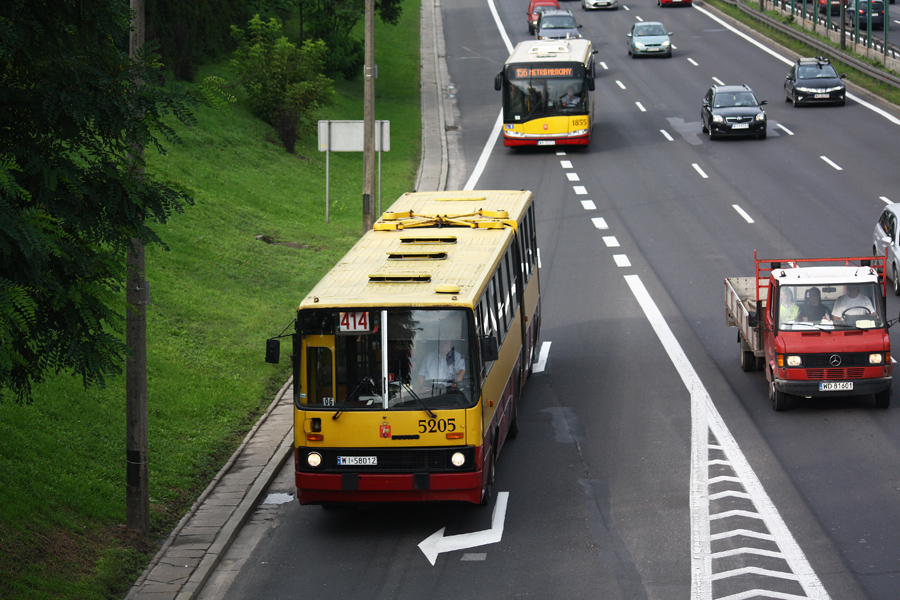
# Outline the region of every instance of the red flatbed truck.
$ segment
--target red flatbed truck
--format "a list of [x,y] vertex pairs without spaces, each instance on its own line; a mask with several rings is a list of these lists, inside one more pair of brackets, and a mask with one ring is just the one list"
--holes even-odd
[[727,326],[738,326],[738,341],[741,346],[741,366],[744,371],[765,370],[772,406],[777,411],[788,409],[795,397],[816,398],[847,395],[874,395],[877,408],[888,408],[892,391],[892,369],[888,328],[892,323],[885,316],[886,281],[884,275],[886,256],[823,258],[759,259],[754,251],[756,277],[733,277],[724,279]]

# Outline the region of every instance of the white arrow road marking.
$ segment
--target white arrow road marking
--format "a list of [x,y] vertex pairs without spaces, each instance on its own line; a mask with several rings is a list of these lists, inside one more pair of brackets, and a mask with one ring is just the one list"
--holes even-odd
[[499,492],[497,498],[492,517],[492,524],[489,530],[449,536],[444,536],[445,528],[442,528],[421,542],[418,546],[433,566],[435,564],[437,556],[441,553],[466,549],[485,545],[500,542],[502,537],[509,492]]

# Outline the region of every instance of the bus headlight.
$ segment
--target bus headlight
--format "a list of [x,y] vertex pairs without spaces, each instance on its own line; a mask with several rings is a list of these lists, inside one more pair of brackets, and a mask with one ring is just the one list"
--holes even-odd
[[786,358],[786,363],[788,367],[799,367],[802,365],[802,361],[801,356],[797,355],[787,355]]
[[883,354],[879,353],[873,353],[868,356],[868,361],[870,365],[878,365],[883,364],[884,360]]
[[466,460],[465,455],[461,452],[455,452],[451,457],[451,462],[455,467],[459,467],[463,466]]
[[310,452],[307,457],[307,462],[309,466],[315,468],[319,466],[322,462],[322,455],[317,452]]

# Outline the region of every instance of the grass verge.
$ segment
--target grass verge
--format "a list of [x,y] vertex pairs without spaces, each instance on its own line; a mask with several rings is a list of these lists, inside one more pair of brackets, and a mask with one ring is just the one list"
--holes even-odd
[[[289,375],[289,366],[264,364],[264,339],[284,329],[302,297],[362,234],[362,153],[333,153],[330,164],[330,224],[325,223],[325,159],[313,137],[300,142],[294,155],[283,152],[272,129],[252,117],[241,99],[227,111],[197,110],[198,126],[178,131],[184,142],[148,159],[152,170],[191,189],[197,203],[158,230],[170,249],[147,248],[147,275],[152,295],[147,317],[151,527],[156,537],[165,537],[228,458]],[[146,565],[157,546],[121,526],[125,519],[125,405],[124,376],[111,381],[106,389],[83,390],[79,380],[62,374],[37,387],[32,405],[0,404],[0,598],[92,600],[121,597]],[[413,186],[420,154],[421,117],[419,99],[419,0],[404,1],[402,23],[394,28],[376,24],[376,53],[380,76],[376,84],[376,118],[391,120],[391,151],[381,156],[384,207]],[[336,82],[336,104],[320,112],[320,119],[363,119],[363,81]],[[234,80],[225,63],[202,68],[199,77],[215,74]]]

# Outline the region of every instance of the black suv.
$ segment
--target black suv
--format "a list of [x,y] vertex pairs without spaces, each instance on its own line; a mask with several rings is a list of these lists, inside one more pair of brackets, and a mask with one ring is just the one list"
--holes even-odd
[[719,135],[728,136],[755,136],[760,139],[765,139],[767,132],[767,116],[762,106],[767,104],[767,100],[759,101],[751,89],[746,85],[714,85],[707,92],[703,100],[701,114],[701,126],[703,133],[708,133],[711,140]]
[[796,61],[787,75],[784,83],[785,101],[792,102],[795,107],[801,104],[824,103],[834,103],[838,105],[845,105],[846,86],[842,80],[846,75],[837,73],[826,56],[817,58],[801,58]]

